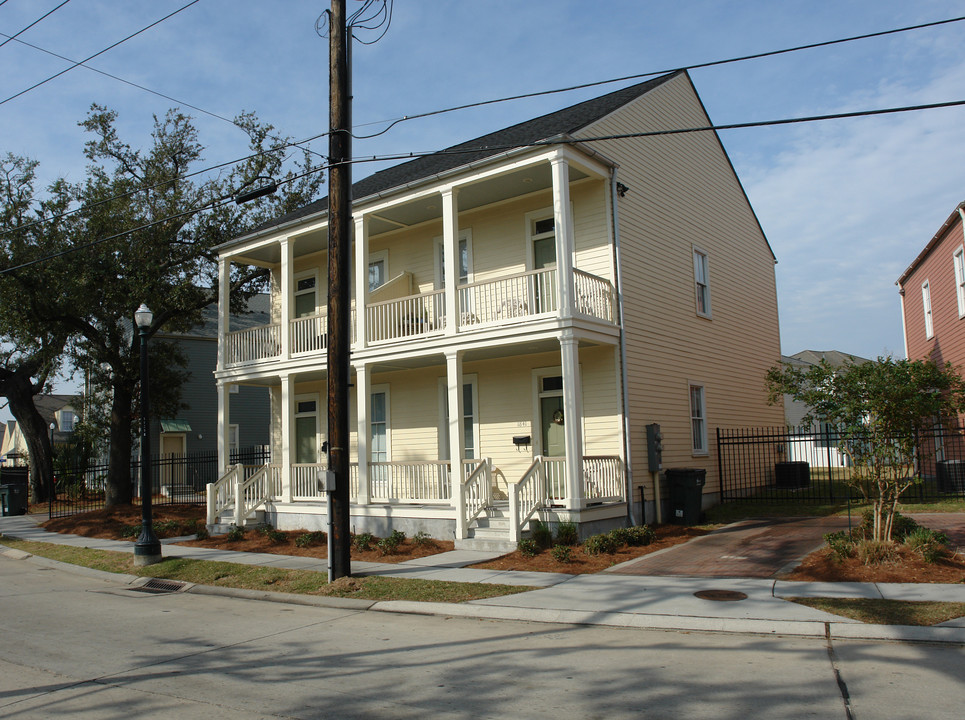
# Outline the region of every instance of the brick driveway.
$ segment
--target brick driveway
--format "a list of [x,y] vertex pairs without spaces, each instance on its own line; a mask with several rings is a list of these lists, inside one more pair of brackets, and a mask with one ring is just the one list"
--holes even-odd
[[[848,529],[848,517],[819,517],[815,518],[778,518],[747,520],[730,525],[681,545],[675,546],[626,563],[606,571],[626,575],[769,578],[790,569],[806,555],[823,545],[823,534]],[[947,532],[952,547],[965,548],[965,514],[958,513],[913,514],[914,519],[929,528]],[[858,515],[851,518],[855,524],[861,520]]]

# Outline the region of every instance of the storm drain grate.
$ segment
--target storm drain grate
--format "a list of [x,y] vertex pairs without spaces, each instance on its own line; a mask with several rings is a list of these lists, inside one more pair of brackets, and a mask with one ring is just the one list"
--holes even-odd
[[747,594],[738,591],[724,590],[704,590],[693,593],[695,597],[702,599],[721,602],[732,602],[747,599]]
[[155,594],[172,593],[178,592],[185,588],[186,584],[182,582],[153,578],[140,586],[131,588],[136,591]]

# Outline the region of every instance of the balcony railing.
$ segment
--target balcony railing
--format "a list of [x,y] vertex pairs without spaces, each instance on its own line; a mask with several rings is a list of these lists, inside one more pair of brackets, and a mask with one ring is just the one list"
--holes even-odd
[[[556,314],[560,306],[557,268],[545,268],[496,279],[467,284],[458,288],[458,332],[467,332],[515,323],[527,322]],[[367,341],[374,344],[416,340],[441,334],[446,330],[445,290],[433,291],[369,304],[366,309]],[[282,353],[280,324],[274,324],[230,332],[225,337],[225,360],[227,367],[281,358]],[[615,292],[609,281],[579,270],[574,270],[574,310],[576,314],[612,323],[616,323]],[[289,324],[289,355],[326,352],[328,345],[328,319],[325,313],[291,320]],[[353,342],[357,337],[354,309],[350,323]]]

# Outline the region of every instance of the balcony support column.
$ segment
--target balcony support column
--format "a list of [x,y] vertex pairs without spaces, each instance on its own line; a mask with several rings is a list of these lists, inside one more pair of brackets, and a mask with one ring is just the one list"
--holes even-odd
[[361,505],[371,504],[371,484],[369,468],[370,455],[369,450],[369,414],[370,374],[365,363],[355,366],[356,380],[355,384],[357,411],[357,451],[358,473],[358,492],[356,502]]
[[281,494],[284,502],[291,503],[293,497],[291,477],[292,467],[292,448],[293,442],[295,406],[294,397],[294,382],[292,376],[287,373],[281,376],[280,408],[281,442]]
[[448,434],[449,442],[450,481],[451,485],[451,503],[453,507],[458,507],[458,502],[463,476],[462,463],[465,444],[465,434],[463,392],[463,380],[462,363],[463,351],[446,351],[447,373]]
[[289,359],[291,352],[290,334],[292,315],[293,285],[293,241],[286,237],[281,240],[281,282],[280,305],[280,328],[281,360]]
[[218,381],[217,386],[217,406],[218,420],[217,445],[218,471],[219,475],[227,470],[230,460],[230,387],[229,383]]
[[443,217],[443,244],[445,293],[444,297],[445,317],[445,335],[454,335],[458,332],[459,320],[459,285],[460,271],[459,242],[458,209],[458,188],[447,188],[442,193]]
[[579,342],[569,330],[560,338],[563,382],[563,397],[564,431],[566,462],[565,474],[567,491],[566,508],[573,510],[581,509],[584,503],[583,492],[582,384],[579,361]]
[[557,270],[560,302],[559,309],[559,317],[572,317],[574,309],[574,267],[573,256],[575,243],[570,199],[568,161],[559,153],[551,161]]
[[218,342],[217,369],[222,370],[226,367],[227,334],[230,330],[229,323],[230,299],[230,262],[228,258],[220,257],[219,262],[218,313]]
[[365,215],[357,215],[354,219],[354,263],[355,311],[355,332],[354,343],[358,349],[364,348],[368,345],[367,328],[367,315],[366,311],[369,297],[368,264],[369,218]]

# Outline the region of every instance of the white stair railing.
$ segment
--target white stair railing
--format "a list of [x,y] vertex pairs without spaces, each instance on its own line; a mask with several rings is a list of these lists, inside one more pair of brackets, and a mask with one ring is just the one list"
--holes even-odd
[[491,462],[490,458],[484,458],[479,464],[469,475],[465,481],[457,482],[458,492],[457,496],[456,533],[458,539],[464,539],[468,537],[469,528],[474,520],[482,514],[492,503],[491,487],[492,483]]
[[543,457],[537,457],[518,482],[510,486],[509,501],[510,524],[509,522],[510,542],[519,542],[524,527],[540,508],[544,506],[549,496],[544,468],[544,461]]
[[218,522],[221,513],[233,506],[235,496],[234,489],[240,480],[243,472],[243,465],[236,464],[229,467],[225,473],[214,483],[207,483],[206,488],[207,524],[212,525]]
[[261,507],[267,504],[272,498],[271,490],[272,480],[271,466],[266,464],[245,479],[238,478],[235,487],[235,498],[234,515],[235,525],[242,527],[247,517]]

